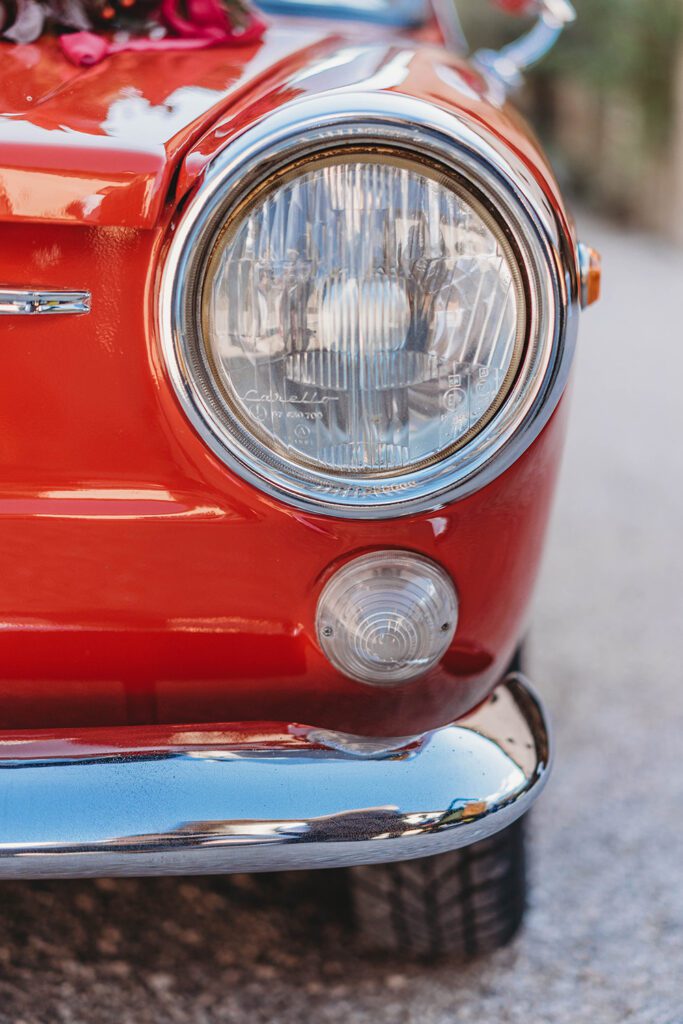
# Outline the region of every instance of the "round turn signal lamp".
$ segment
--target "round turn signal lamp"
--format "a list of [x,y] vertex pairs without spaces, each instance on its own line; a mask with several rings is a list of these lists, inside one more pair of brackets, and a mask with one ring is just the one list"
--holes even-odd
[[440,661],[452,642],[458,619],[458,602],[454,585],[445,571],[428,558],[409,552],[386,550],[361,556],[344,565],[326,584],[319,599],[316,620],[318,640],[325,655],[340,672],[360,682],[378,686],[394,686],[411,681],[423,675]]

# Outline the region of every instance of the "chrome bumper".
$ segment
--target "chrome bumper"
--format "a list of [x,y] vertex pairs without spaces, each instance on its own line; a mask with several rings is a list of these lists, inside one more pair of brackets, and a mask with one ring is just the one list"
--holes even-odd
[[471,716],[418,739],[372,744],[297,726],[232,725],[191,730],[187,727],[90,730],[60,734],[0,734],[0,878],[27,878],[246,872],[332,867],[418,858],[468,845],[501,830],[527,811],[541,791],[549,773],[549,741],[542,708],[522,677],[512,676]]

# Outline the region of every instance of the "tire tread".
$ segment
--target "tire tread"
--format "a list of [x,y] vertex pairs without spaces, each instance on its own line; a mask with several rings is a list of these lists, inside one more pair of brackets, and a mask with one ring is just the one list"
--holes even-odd
[[356,926],[362,947],[370,951],[410,955],[419,959],[445,957],[466,961],[505,945],[514,937],[522,922],[526,903],[526,868],[524,822],[520,820],[501,833],[472,846],[430,858],[383,865],[359,866],[349,870],[350,892]]

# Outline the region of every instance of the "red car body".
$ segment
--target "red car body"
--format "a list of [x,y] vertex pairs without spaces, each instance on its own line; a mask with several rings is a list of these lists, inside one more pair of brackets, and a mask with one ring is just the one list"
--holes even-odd
[[[296,0],[319,9],[320,18],[273,14],[260,42],[186,52],[124,49],[85,69],[68,62],[57,38],[0,47],[0,325],[4,354],[0,390],[0,879],[346,868],[358,931],[378,947],[423,955],[491,951],[516,933],[525,906],[523,819],[548,779],[552,751],[542,705],[514,664],[526,627],[565,437],[568,384],[580,309],[597,295],[599,264],[577,239],[543,151],[505,97],[522,67],[548,49],[574,12],[568,0],[499,0],[539,18],[522,42],[466,60],[454,47],[460,35],[453,4],[387,0],[367,10],[343,0],[349,20],[330,20],[328,0]],[[329,200],[287,199],[265,229],[267,258],[234,256],[249,284],[213,294],[226,322],[235,313],[242,326],[224,337],[197,300],[198,264],[210,264],[235,219],[244,225],[273,182],[303,180],[315,163],[326,171],[373,165],[373,173]],[[232,412],[227,387],[221,424],[209,404],[221,372],[205,344],[208,336],[259,381],[250,428]],[[323,422],[334,446],[290,459],[305,420]],[[428,376],[412,375],[408,404],[396,405],[406,364],[393,355],[430,359]],[[296,425],[268,448],[264,423],[287,405]],[[384,204],[384,165],[403,174],[399,205]],[[332,355],[312,384],[287,362]],[[379,13],[419,15],[410,28],[360,22]],[[493,337],[512,356],[504,370],[482,353]],[[433,440],[404,459],[402,438],[427,431]],[[398,279],[409,327],[384,297]],[[341,446],[362,452],[353,472],[334,454]],[[391,438],[389,459],[371,454],[376,436]],[[307,310],[311,294],[319,306],[309,322],[288,312]],[[404,235],[390,222],[405,197]],[[498,404],[482,406],[499,371]],[[514,286],[516,324],[504,321]],[[320,283],[311,271],[321,238]],[[415,178],[428,184],[411,208]],[[292,0],[269,0],[277,13]]]
[[[248,47],[187,54],[121,54],[87,70],[68,65],[53,38],[28,46],[3,46],[0,76],[0,207],[4,285],[87,290],[93,295],[88,316],[2,318],[3,372],[0,382],[0,729],[18,730],[263,720],[308,723],[348,733],[397,736],[442,726],[477,707],[501,678],[523,634],[546,529],[565,430],[565,401],[524,455],[486,487],[434,512],[379,523],[326,518],[293,509],[236,476],[209,451],[180,409],[160,354],[155,312],[160,265],[175,223],[211,161],[243,128],[294,97],[368,81],[464,114],[511,146],[564,229],[571,294],[578,291],[578,257],[560,195],[543,155],[520,119],[471,65],[443,50],[434,24],[410,36],[367,25],[272,17],[264,40]],[[454,579],[462,607],[457,634],[443,662],[417,683],[391,689],[371,688],[342,676],[319,651],[314,624],[316,599],[333,570],[354,555],[376,547],[409,549],[439,561]],[[392,67],[404,72],[392,83]]]

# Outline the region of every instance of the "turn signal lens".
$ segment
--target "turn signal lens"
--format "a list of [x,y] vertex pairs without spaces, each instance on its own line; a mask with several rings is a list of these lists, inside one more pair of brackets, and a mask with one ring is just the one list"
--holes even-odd
[[602,277],[602,263],[600,254],[593,248],[584,244],[579,244],[580,281],[581,291],[581,304],[584,309],[598,301],[601,295]]
[[383,551],[361,556],[342,567],[326,585],[319,599],[316,625],[320,646],[327,657],[340,672],[362,682],[382,686],[391,686],[411,681],[423,675],[440,661],[451,644],[457,624],[458,603],[454,585],[444,570],[429,559],[409,552]]

